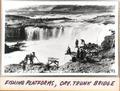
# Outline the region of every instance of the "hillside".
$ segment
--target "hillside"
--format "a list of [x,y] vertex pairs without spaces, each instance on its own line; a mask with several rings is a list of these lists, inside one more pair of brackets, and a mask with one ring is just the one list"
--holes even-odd
[[71,5],[63,5],[65,6],[61,5],[57,5],[59,6],[55,6],[51,11],[55,11],[68,12],[74,12],[79,13],[77,12],[82,13],[92,13],[105,12],[110,12],[111,11],[113,7],[109,6],[108,7],[104,6],[92,6],[88,5],[84,6],[79,6],[75,5],[77,6]]
[[98,16],[91,19],[84,20],[83,22],[94,23],[101,23],[106,25],[109,24],[115,24],[115,16],[113,15],[100,15],[102,16]]
[[88,5],[82,6],[78,5],[80,6],[74,5],[40,5],[42,6],[38,6],[28,7],[22,8],[15,10],[17,9],[6,11],[8,14],[13,13],[11,14],[16,14],[30,16],[34,17],[35,15],[39,15],[54,14],[86,14],[90,13],[88,14],[99,13],[108,12],[112,12],[112,11],[114,8],[114,6],[99,6],[91,5],[93,6]]
[[17,15],[5,15],[6,19],[13,20],[20,20],[27,19],[31,19],[29,17]]

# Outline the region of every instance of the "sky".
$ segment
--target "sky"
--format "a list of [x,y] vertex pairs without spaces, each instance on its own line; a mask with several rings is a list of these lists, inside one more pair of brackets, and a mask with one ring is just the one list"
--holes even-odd
[[56,5],[60,4],[61,6],[61,4],[66,5],[70,4],[77,5],[107,5],[105,6],[109,5],[113,5],[115,3],[112,1],[107,2],[109,1],[105,2],[106,1],[64,1],[66,2],[62,1],[57,2],[59,1],[51,1],[53,2],[49,1],[9,1],[5,0],[3,3],[3,7],[5,10],[16,9],[26,7],[40,5]]

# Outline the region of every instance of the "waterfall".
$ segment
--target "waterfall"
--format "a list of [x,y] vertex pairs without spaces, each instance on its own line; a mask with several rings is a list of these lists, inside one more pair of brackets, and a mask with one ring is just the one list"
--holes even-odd
[[59,32],[58,37],[62,37],[61,36],[64,31],[64,27],[62,26],[61,25]]
[[42,29],[39,30],[40,39],[42,40],[43,38],[44,30]]
[[38,40],[43,38],[42,34],[43,36],[43,30],[37,27],[27,27],[25,28],[26,38],[28,40]]
[[56,36],[56,28],[55,28],[53,29],[52,30],[52,35],[54,39]]
[[42,28],[31,26],[28,27],[26,27],[25,30],[26,36],[26,40],[40,40],[54,38],[59,38],[63,35],[64,29],[64,27],[62,26],[57,27],[59,26],[55,27],[49,28]]

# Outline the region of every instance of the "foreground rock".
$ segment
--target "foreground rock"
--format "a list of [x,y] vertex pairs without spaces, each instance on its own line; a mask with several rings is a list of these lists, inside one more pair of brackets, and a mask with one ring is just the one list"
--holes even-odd
[[115,70],[111,69],[111,67],[114,63],[114,60],[110,59],[106,59],[108,58],[104,59],[99,62],[90,63],[90,62],[85,63],[79,62],[69,62],[65,64],[59,68],[59,71],[63,73],[108,73],[115,72]]
[[57,72],[58,67],[54,66],[49,66],[46,64],[41,63],[37,63],[32,65],[28,64],[25,66],[25,70],[23,70],[23,66],[19,64],[12,64],[5,66],[5,68],[4,72],[7,73],[53,73]]
[[45,69],[45,65],[41,63],[39,64],[29,65],[31,64],[26,65],[26,69],[24,71],[22,65],[16,64],[12,64],[5,66],[5,68],[4,72],[7,73],[22,73],[20,72],[29,73],[43,73]]

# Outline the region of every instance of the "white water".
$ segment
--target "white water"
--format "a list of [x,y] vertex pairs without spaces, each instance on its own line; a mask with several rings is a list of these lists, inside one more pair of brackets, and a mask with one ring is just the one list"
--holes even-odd
[[[61,22],[54,24],[56,25],[63,26],[58,29],[56,28],[54,28],[50,30],[48,29],[44,30],[43,28],[35,27],[28,27],[25,29],[27,34],[27,40],[29,40],[30,41],[25,41],[27,47],[24,48],[25,51],[16,51],[11,53],[5,54],[4,59],[5,57],[5,61],[3,61],[4,66],[5,65],[9,64],[13,64],[18,63],[24,59],[25,55],[30,53],[34,51],[40,62],[47,63],[48,57],[52,57],[59,58],[60,65],[62,65],[69,61],[71,57],[69,56],[65,56],[65,53],[68,46],[70,46],[73,52],[75,49],[75,45],[74,43],[76,39],[81,40],[79,39],[83,39],[87,42],[86,43],[90,42],[92,43],[96,43],[100,45],[106,35],[110,35],[109,29],[114,29],[115,27],[115,26],[111,24],[106,25],[100,24],[96,24],[98,23],[93,24],[82,22],[80,21],[82,20],[78,20],[75,22]],[[79,17],[81,17],[84,19],[82,15],[78,16],[78,19],[82,19]],[[33,36],[35,36],[36,41],[31,41],[33,40]],[[49,31],[51,31],[52,35],[48,35]],[[64,26],[64,34],[63,32],[62,34],[63,29]],[[89,15],[87,15],[87,18],[89,18]],[[36,59],[35,62],[38,62]],[[12,43],[8,43],[8,45],[10,44]],[[72,15],[71,16],[72,18]],[[46,39],[47,38],[49,39]]]
[[42,40],[47,39],[54,38],[58,37],[57,38],[62,36],[62,27],[58,28],[58,30],[55,26],[53,29],[49,29],[45,28],[47,29],[31,26],[30,27],[26,27],[25,30],[27,37],[26,35],[27,38],[25,39],[30,40]]

